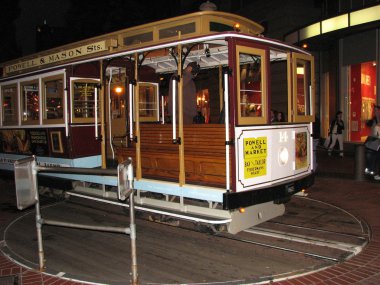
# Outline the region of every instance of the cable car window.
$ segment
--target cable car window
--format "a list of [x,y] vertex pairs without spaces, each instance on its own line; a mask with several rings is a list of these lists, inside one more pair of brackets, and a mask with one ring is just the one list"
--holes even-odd
[[313,84],[314,80],[313,73],[314,68],[312,60],[308,56],[299,54],[294,55],[295,58],[293,62],[293,83],[294,88],[293,93],[293,106],[295,117],[295,121],[299,122],[302,121],[311,121],[314,115],[313,109],[313,96],[314,88]]
[[44,101],[43,116],[44,122],[51,123],[58,121],[63,121],[64,109],[64,95],[63,76],[55,76],[57,77],[45,78],[43,81],[43,103]]
[[[76,80],[72,82],[72,91],[73,97],[72,111],[73,121],[88,122],[93,122],[96,114],[99,118],[99,95],[95,91],[99,83],[93,80]],[[94,102],[97,95],[97,103]]]
[[233,26],[228,25],[216,22],[210,22],[210,31],[221,32],[230,31],[234,31],[234,30]]
[[144,122],[145,121],[159,121],[159,88],[157,83],[139,83],[139,105],[140,121]]
[[184,24],[182,25],[172,26],[168,28],[162,29],[159,32],[159,38],[162,39],[171,37],[176,36],[178,36],[178,32],[181,32],[181,36],[182,35],[193,33],[196,31],[196,27],[195,22],[190,23]]
[[148,33],[144,33],[131,36],[127,37],[124,38],[124,45],[128,46],[131,45],[143,43],[148,42],[153,40],[153,32],[146,32]]
[[36,79],[35,81],[25,82],[21,83],[21,99],[22,121],[23,124],[38,124],[39,122],[40,106],[39,83]]
[[17,125],[18,123],[18,92],[17,85],[14,84],[10,85],[2,86],[1,91],[3,92],[1,93],[2,99],[2,113],[3,117],[2,119],[3,125]]
[[266,92],[265,77],[263,76],[265,69],[265,51],[257,49],[245,47],[241,47],[237,46],[238,64],[238,104],[239,124],[258,124],[265,123],[267,115],[266,104]]

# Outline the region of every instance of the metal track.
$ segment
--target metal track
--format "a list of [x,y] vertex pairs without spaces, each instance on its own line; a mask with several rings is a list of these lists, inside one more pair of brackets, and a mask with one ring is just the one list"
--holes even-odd
[[333,231],[317,228],[306,227],[306,226],[295,225],[283,223],[271,221],[269,221],[266,223],[273,224],[294,228],[301,229],[318,232],[335,234],[336,235],[343,236],[352,237],[363,240],[368,240],[369,236],[368,234],[363,234],[365,235],[361,236],[345,233]]
[[[292,253],[301,254],[314,258],[331,261],[337,263],[343,261],[342,258],[338,258],[330,256],[318,254],[311,252],[293,249],[289,247],[278,246],[273,243],[261,242],[254,240],[254,236],[258,235],[277,239],[290,241],[296,243],[301,243],[321,247],[325,247],[334,249],[345,252],[349,254],[343,259],[347,259],[361,252],[361,251],[368,242],[369,238],[369,235],[363,231],[363,235],[357,235],[331,231],[322,229],[303,226],[273,222],[268,222],[268,224],[277,224],[288,227],[290,231],[282,231],[263,228],[259,226],[248,229],[244,231],[245,233],[252,234],[252,238],[243,238],[238,235],[234,236],[229,234],[215,232],[214,234],[220,237],[243,242],[273,249]],[[363,243],[360,245],[315,237],[306,233],[307,234],[297,234],[291,233],[291,228],[303,229],[309,232],[319,232],[331,234],[338,236],[351,237],[362,241]]]
[[276,238],[302,243],[314,245],[327,247],[349,252],[355,255],[361,251],[361,247],[357,246],[353,244],[346,243],[323,239],[315,238],[305,235],[292,234],[288,232],[264,229],[252,228],[244,231],[244,232]]
[[219,233],[215,233],[216,236],[228,239],[242,242],[264,247],[293,253],[300,254],[314,258],[331,261],[336,263],[341,262],[341,260],[333,257],[320,255],[309,252],[296,250],[288,248],[282,247],[277,246],[272,244],[258,242],[253,240],[249,240],[237,237],[230,235]]

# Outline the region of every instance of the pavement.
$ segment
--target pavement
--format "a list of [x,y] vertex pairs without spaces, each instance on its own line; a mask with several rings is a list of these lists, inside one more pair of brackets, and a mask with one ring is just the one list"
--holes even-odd
[[[336,265],[303,275],[274,282],[270,284],[285,285],[327,285],[332,284],[336,285],[355,284],[380,284],[380,221],[379,217],[380,209],[380,181],[375,181],[370,177],[358,175],[358,165],[355,161],[354,147],[348,150],[342,159],[336,154],[330,157],[324,149],[320,148],[317,152],[317,169],[315,183],[307,192],[308,197],[326,202],[344,209],[369,225],[371,233],[369,244],[359,254],[350,259]],[[29,285],[46,285],[50,284],[59,285],[63,284],[67,285],[88,284],[75,281],[62,279],[56,276],[51,276],[37,270],[27,268],[10,260],[6,255],[0,253],[0,285],[16,284]],[[0,237],[0,248],[5,243],[3,239],[5,230],[8,224],[22,214],[17,210],[13,182],[5,179],[0,186]]]

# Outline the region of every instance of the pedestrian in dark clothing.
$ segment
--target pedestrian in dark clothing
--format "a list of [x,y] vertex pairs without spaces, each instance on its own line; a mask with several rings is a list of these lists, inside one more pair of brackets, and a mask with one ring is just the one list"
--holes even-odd
[[328,154],[331,155],[332,150],[335,146],[337,140],[338,141],[340,150],[340,156],[343,157],[343,137],[344,123],[342,119],[342,113],[343,112],[339,111],[336,114],[335,119],[331,122],[329,135],[331,135],[331,143],[328,150]]

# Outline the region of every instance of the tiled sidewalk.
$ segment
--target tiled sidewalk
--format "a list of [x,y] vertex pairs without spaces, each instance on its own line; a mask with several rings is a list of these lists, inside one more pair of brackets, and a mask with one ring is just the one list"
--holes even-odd
[[317,177],[315,184],[309,192],[309,197],[327,202],[340,207],[368,223],[372,232],[371,239],[367,247],[361,253],[347,261],[323,270],[300,277],[273,283],[279,285],[324,285],[332,284],[337,285],[354,284],[363,285],[380,284],[380,222],[379,218],[380,208],[380,183],[372,182],[359,182],[351,180],[347,180]]

